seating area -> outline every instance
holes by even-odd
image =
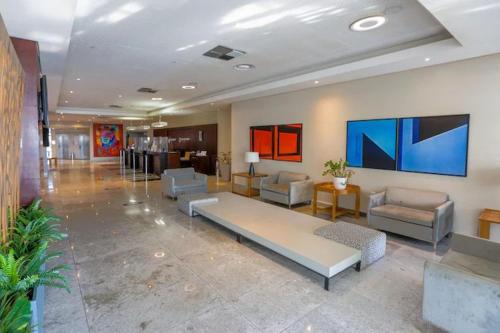
[[[369,225],[375,228],[392,232],[432,243],[435,251],[437,244],[441,239],[451,233],[453,228],[454,204],[449,198],[446,193],[393,187],[388,187],[384,192],[376,193],[370,195],[370,199],[367,216]]]
[[[177,198],[177,195],[193,193],[207,192],[207,175],[195,172],[194,168],[180,168],[178,169],[165,169],[161,176],[162,188],[162,194],[171,198]]]
[[[500,93],[500,4],[491,0],[359,0],[355,1],[299,0],[166,1],[162,0],[13,0],[0,2],[0,231],[0,333],[201,332],[301,333],[310,332],[500,333]]]
[[[304,203],[310,203],[312,199],[312,194],[314,183],[306,174],[295,173],[283,171],[280,171],[278,174],[272,175],[261,179],[260,188],[260,195],[261,199],[280,203],[286,205],[290,208],[295,204]]]

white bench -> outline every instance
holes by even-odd
[[[361,260],[361,252],[351,247],[314,235],[314,229],[327,225],[331,222],[276,206],[227,192],[212,194],[218,198],[218,202],[211,204],[193,205],[194,211],[199,214],[231,230],[237,234],[237,240],[241,241],[242,236],[276,252],[323,276],[325,289],[329,290],[329,279],[333,276],[346,269],[354,266],[359,272]]]

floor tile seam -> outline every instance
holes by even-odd
[[[296,320],[292,323],[282,330],[281,329],[280,333],[283,333],[301,321],[313,312],[319,309],[320,307],[326,303],[326,300],[325,300],[306,313],[302,316],[301,316]]]
[[[210,280],[206,280],[203,276],[194,271],[189,265],[185,263],[174,253],[171,254],[176,257],[179,261],[183,263],[183,266],[195,276],[199,279],[205,283],[210,286],[210,288],[214,290],[217,295],[227,304],[233,307],[236,311],[238,313],[246,320],[252,324],[252,326],[253,326],[262,331],[259,326],[255,324],[255,323],[245,316],[245,314],[235,306],[231,300],[226,298],[223,294],[221,294],[219,290]],[[239,297],[246,295],[254,290],[255,289],[251,289],[245,293],[242,293]]]
[[[256,329],[262,332],[262,330],[256,325],[242,314],[240,310],[230,302],[225,299],[220,295],[218,296],[225,302],[218,306],[221,306],[219,307],[227,306],[231,307],[236,312],[240,315],[242,319],[243,319],[255,329]],[[193,317],[192,317],[188,319],[171,327],[172,328],[177,328],[177,327],[189,322],[189,321],[193,319]],[[208,308],[208,309],[203,310],[196,314],[196,316],[199,316],[204,314],[207,313],[212,310],[212,308]]]
[[[86,324],[87,326],[87,331],[90,332],[90,329],[89,320],[87,316],[86,306],[84,300],[83,291],[81,285],[80,279],[76,273],[76,278],[82,306]],[[74,249],[71,248],[71,242],[70,244],[70,248],[69,248],[75,269],[77,265],[75,257]]]
[[[362,290],[357,289],[356,285],[354,288],[353,286],[353,291],[359,295],[363,296],[364,297],[378,305],[385,310],[395,314],[397,314],[401,317],[407,319],[407,313],[401,310],[399,310],[399,307],[396,307],[391,304],[391,306],[388,306],[383,304],[378,301],[378,298],[375,298],[367,294],[362,293]],[[410,313],[414,313],[412,312],[419,306],[418,304],[414,306],[414,309],[412,306]]]

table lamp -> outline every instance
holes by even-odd
[[[255,176],[255,171],[253,163],[257,163],[260,161],[258,152],[246,152],[245,155],[245,161],[246,163],[250,163],[249,170],[249,175]]]

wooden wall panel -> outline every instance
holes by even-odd
[[[0,221],[1,242],[5,242],[8,236],[8,232],[12,226],[12,217],[18,211],[19,203],[20,169],[21,116],[23,108],[24,86],[24,72],[8,35],[1,16],[0,17],[0,110],[1,114],[0,121]]]
[[[29,205],[40,193],[40,139],[38,121],[38,97],[40,74],[38,43],[34,41],[16,38],[11,38],[16,53],[25,73],[24,88],[24,105],[22,115],[22,130],[21,132],[23,144],[21,154],[21,180],[21,206]]]

